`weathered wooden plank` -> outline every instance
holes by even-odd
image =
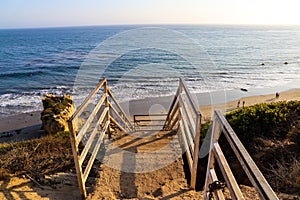
[[[113,123],[119,127],[122,131],[126,133],[127,132],[126,129],[123,128],[117,121],[118,120],[116,120],[112,117],[110,117],[110,119],[112,122]]]
[[[80,191],[82,198],[85,198],[87,195],[84,180],[83,182],[82,172],[82,168],[79,162],[80,159],[78,147],[76,141],[76,134],[74,129],[73,120],[72,120],[68,121],[68,122],[70,133],[70,137],[72,149],[74,160],[76,171],[77,178]]]
[[[114,114],[115,112],[115,114],[118,118],[118,119],[122,121],[125,127],[126,127],[130,130],[133,130],[131,128],[127,123],[120,115],[117,111],[110,102],[109,105],[111,109],[113,112]]]
[[[219,181],[218,180],[216,173],[214,169],[210,169],[210,173],[209,174],[211,183],[215,181]],[[225,198],[223,194],[222,190],[216,190],[218,191],[214,191],[216,192],[214,193],[216,197],[216,199],[221,200],[225,200]]]
[[[204,199],[206,200],[207,198],[207,193],[209,189],[209,185],[211,182],[209,174],[210,174],[210,169],[214,169],[214,165],[215,161],[214,157],[214,153],[211,149],[209,152],[208,161],[206,172],[205,178],[204,193]],[[212,143],[211,144],[212,146]]]
[[[171,123],[169,128],[171,129],[169,130],[172,130],[174,126],[178,123],[179,119],[179,114],[177,111],[177,114],[175,118],[173,119],[172,123]]]
[[[165,117],[168,115],[166,114],[152,113],[154,114],[135,114],[134,117],[151,117],[149,116],[154,117]]]
[[[149,123],[145,124],[138,123],[138,125],[142,127],[145,126],[157,127],[161,127],[163,125],[161,124],[149,124],[151,125],[147,124]]]
[[[95,96],[97,94],[101,87],[103,87],[104,84],[108,82],[107,81],[106,78],[103,78],[102,80],[93,91],[89,94],[81,105],[75,112],[71,117],[69,120],[71,121],[81,115],[84,110],[90,102]]]
[[[264,199],[278,199],[278,198],[262,174],[241,142],[225,118],[220,112],[221,111],[216,111],[215,113],[218,119],[224,127],[224,134],[238,159],[247,175],[249,179],[258,192],[261,198]]]
[[[109,112],[110,105],[109,98],[106,98],[105,105],[105,106],[108,110],[107,114],[106,112],[106,118],[108,122],[110,118],[110,110]],[[110,140],[111,137],[110,125],[109,123],[107,130],[108,136]],[[107,94],[109,89],[108,86],[107,81],[104,87],[105,87],[105,93]]]
[[[103,139],[106,131],[108,127],[110,122],[108,120],[105,125],[103,130],[101,132],[98,139],[91,156],[89,160],[85,170],[83,174],[83,182],[85,183],[87,179],[89,173],[93,164],[95,159],[98,152]]]
[[[129,125],[131,128],[130,127],[131,131],[134,129],[134,128],[132,124],[131,123],[131,122],[126,114],[122,108],[119,104],[115,97],[114,96],[109,88],[108,89],[108,93],[109,95],[112,99],[117,107],[121,112]]]
[[[172,121],[172,120],[178,111],[179,107],[178,101],[174,108],[170,114],[170,116],[169,114],[166,120],[166,124],[165,122],[164,128],[169,128],[170,130],[173,129],[169,127],[171,127],[170,125]]]
[[[215,158],[214,151],[212,151],[213,146],[214,142],[217,142],[215,134],[216,135],[220,135],[220,128],[219,130],[217,120],[214,119],[213,121],[212,134],[210,140],[210,149],[208,158],[208,162],[207,166],[206,175],[204,191],[204,194],[206,194],[208,189],[209,179],[209,177],[210,169],[214,169],[215,165]],[[214,117],[215,119],[215,116]]]
[[[109,110],[110,109],[106,107],[103,111],[101,115],[96,124],[97,124],[94,128],[82,152],[81,151],[80,160],[80,164],[82,164],[91,146],[98,131],[98,126],[96,126],[102,124],[105,118],[105,116],[108,112]]]
[[[179,97],[179,101],[182,108],[183,106],[183,110],[189,123],[189,124],[191,127],[190,129],[192,134],[194,134],[191,136],[195,137],[196,133],[196,126],[194,120],[191,115],[188,109],[188,107],[181,94]]]
[[[187,140],[189,148],[192,154],[193,157],[194,149],[194,142],[192,137],[190,133],[190,130],[187,124],[187,121],[182,111],[182,109],[180,106],[179,111],[182,123],[181,125],[182,125],[184,130],[185,136],[185,137]]]
[[[180,92],[180,88],[179,86],[178,88],[172,102],[168,112],[167,117],[165,123],[163,127],[166,128],[168,128],[171,120],[173,117],[172,115],[171,117],[171,112],[174,110],[174,106],[176,106],[177,99]],[[180,84],[178,85],[180,86]]]
[[[235,199],[241,200],[244,199],[243,195],[236,181],[224,155],[218,143],[214,143],[213,148],[214,154],[215,152],[215,157],[219,164],[219,166],[223,175],[224,179],[225,177],[226,184],[230,191],[232,198]]]
[[[97,114],[100,108],[104,102],[107,97],[107,94],[103,94],[102,98],[100,100],[95,107],[85,123],[81,129],[76,137],[77,146],[79,143],[82,139],[87,130]]]
[[[137,115],[133,115],[134,123],[144,122],[148,122],[152,121],[157,122],[165,122],[166,120],[166,114],[145,114],[141,115],[143,114],[139,114]]]
[[[195,189],[196,185],[197,174],[199,154],[200,145],[201,127],[201,115],[198,115],[196,119],[196,124],[197,122],[196,129],[196,134],[194,139],[194,143],[193,162],[193,168],[191,174],[191,184],[190,184],[192,189]]]
[[[135,122],[149,122],[153,121],[158,122],[162,122],[163,121],[164,123],[165,119],[152,119],[148,118],[150,119],[134,119]]]
[[[191,94],[183,78],[181,76],[180,79],[180,84],[181,84],[183,89],[184,89],[186,94],[188,98],[187,98],[190,102],[192,106],[193,110],[196,115],[199,115],[200,113],[200,112],[197,105],[194,100],[194,99]]]
[[[179,128],[181,135],[182,140],[186,149],[185,150],[186,156],[187,158],[190,171],[192,171],[192,166],[193,162],[189,147],[189,146],[186,139],[185,134],[185,132],[183,128],[182,120],[180,120],[179,123],[179,125],[180,123]]]

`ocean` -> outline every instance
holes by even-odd
[[[193,93],[215,92],[221,90],[233,90],[241,88],[245,88],[251,91],[261,89],[282,87],[287,88],[299,88],[300,72],[300,26],[253,26],[187,25],[127,26],[65,27],[61,28],[19,29],[0,30],[0,118],[21,113],[42,110],[41,97],[47,93],[51,93],[61,95],[65,93],[73,95],[75,101],[78,106],[95,85],[105,76],[108,80],[109,86],[115,95],[121,102],[149,97],[156,97],[174,95],[178,84],[178,77],[184,77]]]

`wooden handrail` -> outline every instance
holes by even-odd
[[[226,138],[238,159],[247,175],[250,181],[260,194],[261,197],[265,199],[271,199],[277,197],[272,189],[268,183],[247,151],[225,118],[221,113],[220,111],[216,111],[215,113],[221,124],[223,126],[224,134]]]
[[[223,175],[225,178],[226,184],[229,188],[232,196],[235,199],[243,199],[243,197],[237,186],[235,178],[231,175],[231,171],[227,162],[218,143],[218,140],[221,133],[224,133],[226,139],[237,158],[250,181],[255,188],[259,195],[261,199],[269,199],[274,200],[278,198],[262,174],[241,142],[225,118],[220,111],[215,111],[214,114],[213,128],[213,132],[211,138],[211,145],[212,149],[209,153],[209,159],[207,169],[205,185],[204,198],[205,199],[207,198],[206,194],[208,187],[209,183],[216,180],[211,180],[212,175],[211,173],[214,168],[214,163],[215,157],[218,162]]]
[[[134,127],[126,114],[116,99],[112,93],[110,89],[108,89],[108,92],[109,96],[110,96],[117,107],[121,112],[123,114],[124,120],[125,118],[127,122],[131,128],[131,131],[135,130],[134,129]]]
[[[88,96],[83,103],[68,121],[69,128],[70,132],[70,137],[74,159],[78,183],[82,197],[85,198],[87,194],[85,184],[97,154],[103,141],[105,134],[108,133],[109,135],[109,129],[110,123],[113,123],[119,127],[122,131],[127,132],[126,130],[133,131],[134,127],[124,111],[119,104],[107,85],[107,81],[104,77],[101,82],[97,86]],[[90,114],[82,127],[78,131],[77,129],[76,122],[93,99],[94,101],[97,94],[102,90],[101,97]],[[86,143],[81,153],[79,150],[79,145],[84,137],[86,138]],[[95,121],[95,125],[90,133],[89,129],[94,121]],[[88,152],[92,152],[90,158],[87,157]],[[122,121],[124,125],[121,125],[118,120]],[[114,102],[114,106],[110,101],[110,98]],[[100,117],[96,120],[95,117],[100,115]],[[83,163],[88,163],[84,168]],[[115,115],[110,115],[112,111]],[[115,116],[118,119],[114,119]]]
[[[75,119],[75,118],[80,116],[89,103],[90,103],[91,99],[93,99],[103,85],[107,82],[106,78],[103,78],[102,80],[93,91],[89,94],[81,105],[75,112],[71,117],[69,120],[71,121]]]
[[[79,144],[79,143],[82,139],[87,130],[95,117],[99,110],[102,105],[107,97],[107,94],[103,94],[102,98],[100,100],[95,107],[85,123],[79,132],[76,138],[77,143]]]
[[[179,85],[169,110],[167,116],[166,120],[164,124],[164,130],[171,130],[177,127],[177,133],[181,136],[184,147],[184,150],[187,156],[191,174],[191,180],[190,185],[193,190],[196,186],[196,180],[198,164],[198,159],[200,140],[201,118],[201,114],[183,78],[179,78]],[[194,119],[191,115],[190,109],[194,112]]]
[[[176,101],[178,100],[177,98],[180,92],[180,83],[178,87],[178,88],[174,97],[171,105],[168,112],[166,120],[164,125],[164,129],[167,129],[169,126],[169,124],[174,115],[172,117],[172,114],[170,113],[174,112],[174,106],[175,108],[176,109],[175,105],[176,107]]]
[[[180,83],[182,86],[182,87],[187,95],[188,97],[187,99],[190,101],[194,112],[196,113],[194,114],[200,115],[201,115],[201,114],[198,107],[197,108],[197,104],[196,104],[194,99],[191,94],[186,84],[186,83],[182,77],[180,77]]]
[[[137,130],[148,131],[159,131],[163,130],[163,126],[166,119],[167,114],[161,114],[155,113],[157,114],[137,114],[133,115],[133,119],[135,127],[139,129]]]
[[[128,123],[127,120],[123,119],[122,117],[113,106],[110,102],[109,104],[109,107],[117,117],[117,118],[121,120],[125,126],[126,127],[131,131],[132,131],[132,127],[131,127],[126,123]]]

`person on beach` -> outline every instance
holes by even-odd
[[[280,98],[279,97],[279,93],[277,91],[275,97],[276,95],[276,99]]]
[[[241,107],[240,106],[240,99],[237,103],[237,108]]]
[[[245,101],[243,101],[243,109],[245,106]]]

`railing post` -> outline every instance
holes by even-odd
[[[198,159],[200,143],[201,129],[201,114],[198,114],[196,120],[196,133],[194,143],[194,150],[193,165],[191,175],[191,181],[190,185],[192,189],[195,189],[196,185],[196,181],[198,165]]]
[[[182,92],[183,83],[182,80],[183,82],[182,78],[180,78],[178,90],[178,97]]]
[[[180,80],[179,83],[178,88],[173,100],[168,112],[165,123],[164,122],[163,129],[166,130],[170,130],[170,127],[169,126],[171,122],[171,117],[170,117],[172,113],[172,111],[175,112],[172,110],[176,108],[174,107],[179,96],[182,91],[181,86]]]
[[[109,139],[111,138],[110,125],[110,108],[109,110],[110,106],[109,97],[108,90],[109,90],[107,82],[107,80],[104,85],[104,92],[107,96],[106,95],[105,107],[108,109],[107,114],[107,120],[109,124],[107,130]]]
[[[80,155],[78,155],[78,151],[79,152],[76,140],[76,132],[74,128],[74,122],[75,121],[72,120],[68,121],[69,131],[69,132],[71,143],[74,160],[76,171],[78,182],[78,186],[79,184],[80,191],[82,198],[86,198],[87,195],[86,190],[83,179],[82,174],[82,170],[80,162]]]
[[[218,137],[220,134],[220,126],[218,120],[218,119],[215,113],[214,114],[213,119],[212,132],[210,141],[209,152],[207,167],[206,174],[204,189],[204,195],[203,193],[204,200],[207,199],[207,195],[208,185],[210,181],[209,179],[210,175],[210,169],[213,169],[215,166],[215,161],[214,152],[212,151],[213,145],[218,139]]]

